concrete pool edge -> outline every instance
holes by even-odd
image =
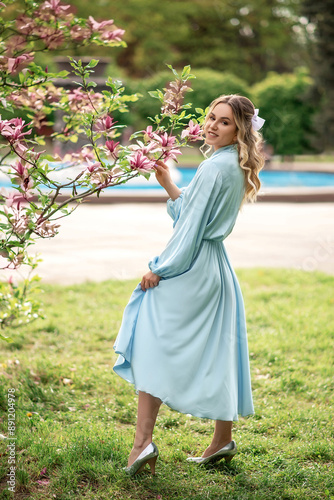
[[[297,203],[314,202],[334,202],[334,186],[326,187],[278,187],[262,188],[258,196],[257,200],[261,202],[293,202]],[[112,188],[108,188],[108,190],[101,193],[99,198],[96,196],[91,196],[84,202],[96,204],[102,203],[106,204],[125,203],[162,203],[167,201],[168,196],[163,190],[151,189],[146,189],[141,191],[137,189],[132,190],[129,188],[125,191],[114,190],[112,193]],[[57,198],[61,203],[68,199],[68,196],[61,195]],[[32,201],[37,202],[37,197],[33,197]],[[4,174],[0,173],[0,180]]]
[[[317,188],[270,188],[261,190],[256,201],[265,202],[293,202],[297,203],[314,202],[334,202],[334,187],[329,188],[323,187]],[[112,188],[107,192],[102,192],[99,198],[93,196],[86,200],[85,203],[101,204],[132,203],[163,203],[167,201],[169,197],[166,193],[153,190],[145,190],[145,192],[135,192],[131,193],[127,192],[117,192],[111,193]],[[59,196],[58,199],[61,203],[68,198],[64,196]]]

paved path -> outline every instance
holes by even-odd
[[[40,241],[30,250],[41,252],[43,259],[37,272],[46,282],[68,284],[83,282],[87,280],[100,281],[114,278],[119,279],[138,278],[147,271],[147,261],[162,251],[172,232],[172,222],[166,212],[165,204],[150,204],[90,205],[86,203],[81,206],[69,217],[61,220],[60,234],[53,239]],[[295,268],[307,270],[321,270],[334,275],[334,203],[261,203],[245,205],[239,216],[233,232],[225,241],[232,264],[235,268],[261,266]]]

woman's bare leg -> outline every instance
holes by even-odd
[[[134,444],[129,457],[128,466],[130,466],[137,458],[140,454],[152,441],[153,431],[158,413],[161,404],[161,400],[147,393],[139,391],[137,422]]]
[[[209,446],[205,451],[202,456],[207,457],[215,453],[232,441],[232,429],[233,421],[223,421],[217,420],[215,424],[215,429],[211,444]]]

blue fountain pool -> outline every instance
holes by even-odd
[[[327,187],[334,186],[334,173],[298,171],[273,171],[260,171],[260,178],[263,189],[264,188],[304,187]],[[178,183],[179,187],[186,187],[192,180],[196,172],[197,168],[179,168],[178,171],[181,174]],[[139,187],[130,181],[126,184],[112,189],[139,189],[143,190],[148,189],[163,189],[158,185],[153,185],[150,183],[141,183]]]
[[[265,170],[260,172],[260,178],[263,188],[284,187],[325,187],[334,186],[334,173],[298,171],[285,171]],[[184,183],[181,187],[187,186],[196,173],[196,169],[179,169],[182,175],[182,182]]]
[[[285,171],[265,170],[260,172],[260,179],[263,188],[305,187],[334,187],[334,173],[298,171]],[[136,177],[127,183],[116,187],[112,187],[113,190],[141,191],[146,190],[162,190],[161,186],[156,183],[148,182],[143,178],[139,184]],[[196,172],[197,168],[179,168],[177,184],[181,187],[186,187],[192,180]],[[0,187],[11,188],[9,180],[2,178],[0,181]]]

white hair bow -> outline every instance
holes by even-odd
[[[262,118],[258,116],[259,110],[260,109],[255,109],[254,115],[253,116],[251,120],[253,128],[253,129],[257,131],[257,130],[261,129],[261,128],[265,122],[266,121]]]

